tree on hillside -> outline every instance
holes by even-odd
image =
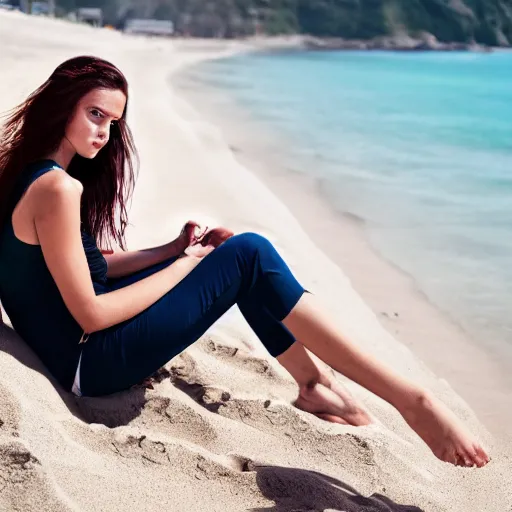
[[[56,0],[61,12],[72,10],[78,7],[102,7],[106,22],[118,25],[128,16],[147,17],[173,21],[177,31],[195,36],[210,37],[236,37],[260,31],[270,34],[300,33],[318,36],[332,36],[353,39],[368,39],[378,36],[403,33],[414,35],[423,32],[433,33],[440,41],[480,42],[495,45],[512,45],[512,0],[144,0],[144,2],[132,0]]]

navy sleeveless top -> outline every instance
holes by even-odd
[[[35,352],[52,374],[67,391],[71,390],[82,346],[78,344],[83,334],[83,330],[68,310],[45,262],[40,245],[27,244],[16,237],[12,225],[12,210],[8,216],[4,225],[0,227],[0,300],[8,315],[15,330]],[[82,229],[82,241],[96,295],[107,292],[107,263],[97,246],[94,238]],[[14,191],[14,205],[16,205],[30,184],[50,170],[62,168],[53,160],[40,160],[27,166],[20,175]]]

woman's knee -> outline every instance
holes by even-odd
[[[254,232],[243,232],[232,237],[227,241],[232,243],[238,250],[247,255],[252,255],[261,251],[268,250],[275,250],[272,244],[266,237]]]

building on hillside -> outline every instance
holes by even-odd
[[[124,32],[134,34],[154,35],[161,36],[171,36],[174,32],[174,25],[172,21],[168,20],[144,19],[127,19],[124,25]]]
[[[40,15],[55,16],[55,0],[43,0],[39,1],[19,0],[12,0],[8,3],[10,3],[17,9],[29,14]]]
[[[83,23],[87,23],[91,25],[99,27],[103,26],[103,13],[101,8],[79,8],[76,12],[76,21]]]

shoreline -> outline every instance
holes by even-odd
[[[484,425],[497,437],[512,438],[507,426],[512,420],[512,413],[507,407],[512,389],[512,380],[501,361],[488,355],[483,347],[447,313],[431,302],[412,277],[382,255],[370,242],[364,230],[364,221],[353,217],[350,213],[342,214],[334,209],[322,195],[314,178],[286,168],[278,158],[265,157],[268,142],[275,133],[263,133],[264,127],[251,123],[250,114],[228,100],[221,99],[224,107],[221,112],[216,102],[222,93],[203,83],[193,82],[193,69],[187,66],[171,73],[172,86],[203,117],[221,130],[236,159],[275,193],[301,225],[314,244],[345,273],[355,290],[375,314],[384,328],[395,338],[409,348],[441,379],[446,379],[454,389],[473,409]],[[347,244],[333,244],[332,240],[346,240]]]

